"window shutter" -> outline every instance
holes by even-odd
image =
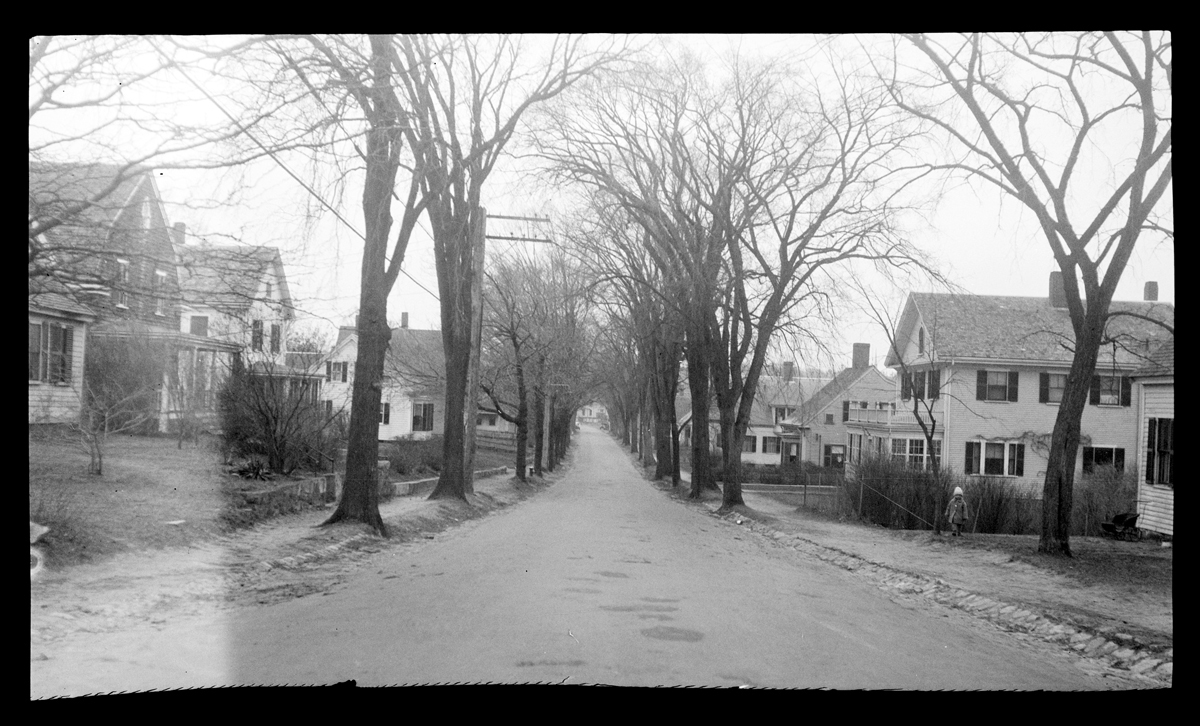
[[[332,361],[326,361],[326,371],[325,378],[326,382],[331,381],[332,377]]]
[[[253,351],[261,351],[263,342],[263,324],[261,320],[254,320],[252,323],[252,337],[251,346]]]
[[[63,333],[63,344],[62,367],[60,380],[65,383],[70,383],[72,378],[73,358],[73,328],[64,326]]]
[[[1010,371],[1008,374],[1008,395],[1007,400],[1010,402],[1018,402],[1018,396],[1019,374],[1017,371]]]
[[[1122,406],[1127,407],[1131,406],[1131,381],[1130,377],[1126,375],[1121,377],[1120,402]]]
[[[901,394],[902,400],[908,400],[912,397],[911,382],[910,376],[906,372],[902,371],[901,374]]]
[[[383,424],[390,424],[390,403],[385,402],[383,408]]]
[[[1113,465],[1119,472],[1124,472],[1125,452],[1124,448],[1114,448]]]
[[[931,400],[935,400],[939,398],[940,394],[940,370],[936,369],[931,369],[929,372],[929,385],[928,398]]]
[[[270,331],[270,345],[272,353],[279,353],[281,349],[281,328],[279,324],[272,324]]]
[[[1009,469],[1008,473],[1019,477],[1023,475],[1024,451],[1024,444],[1010,444],[1011,449],[1010,454]]]
[[[964,473],[969,474],[975,473],[972,468],[973,462],[973,446],[974,442],[966,442],[965,447],[965,456]]]
[[[349,362],[341,362],[341,382],[347,382]]]
[[[987,396],[987,370],[979,370],[977,373],[977,400],[986,400]]]
[[[844,399],[843,404],[842,421],[845,422],[849,420],[849,415],[850,401]]]
[[[1156,450],[1156,440],[1158,425],[1158,420],[1154,418],[1148,418],[1146,452],[1146,462],[1145,481],[1148,483],[1154,483],[1154,477]]]
[[[1091,385],[1089,401],[1091,405],[1099,405],[1100,399],[1100,377],[1097,375],[1093,375]]]
[[[50,382],[59,382],[61,378],[62,351],[63,328],[56,324],[52,324],[49,329],[50,333],[49,346],[49,374],[48,378]]]
[[[1039,375],[1039,402],[1044,403],[1049,402],[1049,372],[1041,372]]]

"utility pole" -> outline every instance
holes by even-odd
[[[473,478],[476,443],[476,426],[480,372],[481,339],[483,318],[483,280],[486,249],[485,239],[546,243],[554,243],[551,239],[525,236],[505,235],[487,236],[487,219],[497,219],[544,223],[550,222],[549,218],[496,215],[488,215],[484,207],[478,207],[474,216],[474,224],[471,230],[473,259],[473,277],[470,301],[472,321],[471,338],[471,349],[468,365],[468,400],[464,402],[464,477]],[[548,424],[545,438],[548,443]]]

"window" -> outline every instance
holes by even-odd
[[[1163,418],[1149,418],[1148,422],[1147,446],[1145,479],[1147,483],[1156,485],[1173,486],[1172,471],[1173,447],[1173,419]]]
[[[940,391],[940,370],[933,369],[911,372],[907,374],[901,373],[901,399],[906,400],[913,398],[934,400],[938,399]]]
[[[390,424],[390,403],[384,401],[381,405],[379,415],[379,424]]]
[[[828,412],[825,416],[825,425],[834,425],[835,421],[834,420],[834,414]]]
[[[852,433],[847,435],[847,439],[848,461],[853,462],[861,462],[863,453],[863,434],[854,434]]]
[[[263,322],[260,320],[254,320],[252,323],[252,332],[251,349],[254,351],[261,351],[263,346]]]
[[[190,334],[202,337],[207,337],[208,325],[208,316],[191,316],[190,321]]]
[[[331,361],[327,361],[326,366],[326,381],[339,382],[347,382],[348,363],[344,362]]]
[[[763,436],[762,439],[762,453],[766,454],[771,453],[781,453],[781,441],[780,437]]]
[[[1131,406],[1131,382],[1129,376],[1109,376],[1093,375],[1089,401],[1093,405],[1118,406]]]
[[[941,449],[941,440],[934,440],[932,451],[928,451],[925,439],[921,438],[892,438],[891,443],[891,453],[893,461],[904,464],[915,469],[923,469],[929,467],[934,460],[940,461]],[[877,439],[877,448],[882,454],[882,439]]]
[[[117,287],[115,298],[117,307],[124,308],[128,308],[129,298],[128,288],[130,277],[130,268],[128,260],[116,259],[116,268],[115,283]]]
[[[73,328],[59,324],[30,322],[29,327],[29,380],[66,384],[71,383],[73,362]]]
[[[742,451],[744,453],[757,453],[757,436],[747,435],[743,438]]]
[[[1123,448],[1117,447],[1094,447],[1084,446],[1083,451],[1082,469],[1084,474],[1092,474],[1097,466],[1112,466],[1118,471],[1124,471],[1125,452]]]
[[[978,370],[977,375],[977,400],[1018,402],[1019,373],[1015,371],[998,371]]]
[[[413,405],[413,431],[433,431],[434,404],[430,403],[417,403]]]
[[[784,420],[795,414],[795,407],[776,406],[774,409],[774,423],[778,424]]]
[[[1058,374],[1043,372],[1039,374],[1039,402],[1046,403],[1061,403],[1067,378],[1066,374]]]
[[[154,314],[160,316],[165,315],[166,274],[165,271],[155,270],[154,273],[152,287],[152,295],[154,302]]]
[[[497,414],[491,413],[482,413],[477,416],[477,426],[496,427],[498,419]]]
[[[844,466],[845,454],[845,445],[825,445],[824,450],[823,465],[826,467],[840,467]]]
[[[995,442],[967,441],[966,446],[966,457],[964,469],[965,474],[1024,477],[1024,444],[1013,442]]]
[[[278,354],[281,349],[281,326],[278,324],[272,324],[270,330],[270,349],[272,354]]]

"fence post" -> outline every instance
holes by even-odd
[[[802,502],[804,507],[807,507],[807,494],[808,480],[808,476],[809,475],[805,474],[804,482],[803,497]]]

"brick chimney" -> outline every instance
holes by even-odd
[[[402,312],[401,315],[400,328],[405,329],[409,327],[408,320],[408,312]]]
[[[1049,282],[1049,303],[1052,308],[1068,308],[1067,304],[1063,280],[1061,271],[1054,271],[1050,273]]]
[[[182,222],[176,222],[173,226],[173,237],[174,243],[181,246],[186,244],[186,224]]]
[[[1144,301],[1153,302],[1158,300],[1158,283],[1155,281],[1149,281],[1145,283],[1144,290]]]
[[[866,343],[854,343],[853,348],[852,367],[855,369],[861,369],[870,367],[870,344]]]

